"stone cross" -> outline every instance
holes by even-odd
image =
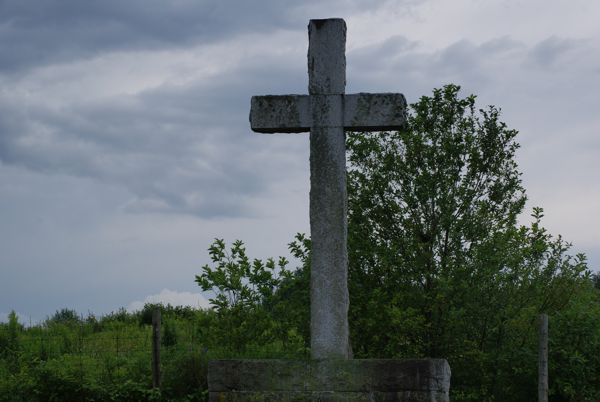
[[[401,129],[405,121],[406,101],[402,94],[393,93],[371,94],[362,93],[345,95],[345,55],[346,25],[343,19],[310,20],[308,57],[309,95],[253,96],[251,102],[250,122],[252,130],[261,133],[296,133],[310,131],[310,222],[312,246],[311,255],[311,355],[313,359],[340,358],[345,359],[350,357],[348,318],[349,299],[347,282],[348,270],[347,243],[347,211],[345,131],[380,131]]]

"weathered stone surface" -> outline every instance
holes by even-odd
[[[253,96],[251,100],[250,123],[253,131],[263,133],[291,133],[308,132],[312,123],[312,118],[310,112],[310,101],[308,95],[279,95],[277,96],[267,95],[265,96]]]
[[[345,135],[342,127],[318,127],[312,126],[310,136],[310,177],[311,183],[310,198],[311,256],[311,356],[317,359],[330,358],[349,358],[349,332],[347,319],[349,303],[349,297],[347,283],[347,207],[345,153]]]
[[[343,108],[343,103],[342,99],[345,95],[311,95],[310,97],[311,119],[312,117],[311,127],[317,127],[326,128],[330,127],[337,128],[343,128],[344,117]]]
[[[342,124],[345,130],[354,131],[374,131],[397,130],[404,126],[406,119],[406,101],[403,95],[398,93],[389,93],[377,94],[359,93],[359,94],[335,95],[281,95],[253,96],[251,102],[250,123],[253,131],[263,133],[293,133],[308,132],[313,124],[313,119],[311,110],[320,110],[323,114],[316,117],[320,120],[314,124],[323,127],[335,127],[340,126],[339,115],[344,115]]]
[[[346,75],[345,71],[346,65],[345,51],[346,35],[346,25],[344,19],[314,19],[309,22],[308,29],[309,35],[308,64],[309,86],[309,94],[341,94],[345,93]]]
[[[310,179],[311,183],[310,198],[311,254],[311,356],[316,359],[336,359],[349,357],[349,341],[348,316],[349,298],[347,284],[347,207],[345,153],[345,135],[343,127],[343,109],[342,99],[345,89],[345,50],[346,24],[340,19],[311,20],[309,24],[309,86],[311,115],[312,119],[310,131]]]
[[[443,393],[424,391],[379,392],[309,392],[294,391],[288,392],[254,392],[233,391],[229,392],[209,392],[209,402],[312,402],[316,401],[323,402],[444,402],[449,401],[448,395]]]
[[[402,128],[406,121],[406,101],[403,95],[398,93],[387,93],[379,94],[360,93],[344,96],[344,126],[347,130],[358,131],[375,131],[398,130]]]
[[[268,400],[322,400],[326,397],[342,397],[352,401],[447,401],[450,382],[450,369],[446,361],[441,359],[389,360],[341,360],[288,361],[284,360],[222,360],[209,362],[209,391],[227,401]],[[250,396],[263,399],[242,399]]]

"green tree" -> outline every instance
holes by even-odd
[[[251,262],[247,255],[243,242],[238,240],[233,243],[228,253],[225,243],[222,239],[215,239],[209,250],[210,257],[215,266],[211,267],[207,264],[202,267],[202,275],[197,275],[195,280],[204,291],[215,291],[215,297],[208,299],[218,311],[222,311],[239,308],[251,308],[266,301],[272,297],[274,291],[283,277],[289,276],[289,272],[286,268],[288,262],[284,257],[280,257],[277,264],[274,259],[270,258],[264,264],[262,260],[255,259]]]
[[[514,226],[517,216],[523,209],[525,197],[514,157],[518,145],[514,140],[517,133],[498,120],[499,112],[494,107],[476,112],[474,95],[463,99],[458,98],[459,87],[452,85],[435,90],[432,97],[423,96],[418,103],[412,105],[406,130],[377,136],[365,134],[349,136],[349,237],[351,289],[353,322],[367,316],[369,328],[381,321],[381,313],[390,314],[385,321],[393,327],[401,327],[403,331],[382,331],[377,342],[359,337],[371,337],[372,331],[360,331],[353,334],[358,347],[357,354],[395,354],[408,352],[437,357],[444,353],[446,319],[450,319],[447,298],[453,297],[451,281],[456,279],[457,269],[462,269],[465,277],[475,274],[471,262],[474,251],[496,234]],[[392,307],[378,313],[381,304]],[[385,339],[388,337],[407,337],[407,339]],[[402,346],[403,342],[412,346],[407,350]],[[418,345],[410,340],[417,335]],[[360,301],[356,297],[368,297]],[[409,325],[397,325],[408,321]]]
[[[8,314],[8,324],[0,324],[0,357],[13,356],[19,351],[20,347],[19,339],[21,331],[23,330],[23,326],[18,321],[18,316],[14,310]]]
[[[271,257],[264,262],[258,259],[251,260],[247,255],[244,243],[236,240],[228,251],[222,239],[216,239],[210,247],[209,251],[214,267],[207,264],[202,268],[202,273],[196,276],[196,281],[203,291],[213,291],[215,296],[209,299],[216,312],[216,318],[212,324],[213,335],[220,339],[225,347],[234,353],[257,352],[257,348],[280,342],[282,347],[284,343],[293,343],[292,349],[301,353],[305,343],[297,329],[289,327],[287,319],[281,320],[276,313],[280,310],[281,303],[274,303],[274,295],[281,285],[285,283],[284,289],[291,289],[293,275],[287,268],[288,260],[280,256],[277,263]]]
[[[498,108],[476,109],[474,96],[459,98],[459,86],[449,85],[411,105],[406,130],[375,135],[357,133],[348,137],[349,161],[348,187],[349,201],[350,321],[353,346],[356,355],[366,357],[447,357],[453,368],[453,400],[531,400],[535,394],[535,343],[534,322],[537,312],[558,312],[568,304],[575,289],[586,279],[585,256],[570,257],[566,254],[570,246],[561,238],[552,238],[541,225],[542,209],[535,208],[531,226],[517,226],[517,217],[524,209],[526,198],[515,157],[519,145],[515,140],[517,133],[501,121]]]
[[[80,323],[81,319],[77,312],[72,309],[64,308],[60,310],[57,310],[53,316],[47,320],[47,324],[58,323],[62,324],[75,325]]]
[[[298,336],[297,340],[303,344],[306,351],[308,350],[310,343],[310,251],[311,241],[303,234],[297,233],[293,241],[288,244],[289,249],[293,257],[300,262],[300,266],[294,271],[284,277],[281,281],[271,300],[266,306],[276,320],[280,338],[284,339],[288,336]]]

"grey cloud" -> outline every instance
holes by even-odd
[[[105,51],[187,46],[196,43],[208,43],[247,32],[267,32],[279,29],[304,29],[311,9],[318,5],[322,13],[323,6],[319,0],[311,0],[300,2],[293,0],[268,0],[259,2],[224,0],[128,0],[93,0],[89,1],[71,0],[2,0],[0,7],[0,71],[15,72],[33,66],[94,56]],[[332,11],[340,9],[349,12],[360,9],[367,4],[373,9],[377,8],[365,0],[353,1],[337,0],[328,3],[326,7]],[[414,1],[403,0],[408,4]]]
[[[404,55],[413,53],[418,46],[418,42],[412,41],[405,37],[400,35],[395,35],[378,44],[366,47],[356,49],[348,54],[348,67],[351,71],[356,70],[364,73],[369,71],[381,69],[382,66],[389,66],[396,60]]]
[[[191,214],[207,218],[223,216],[253,216],[249,201],[263,192],[269,182],[282,178],[285,171],[295,169],[285,157],[297,148],[278,149],[278,141],[272,142],[251,133],[248,122],[250,96],[260,88],[276,89],[291,81],[290,89],[294,89],[294,79],[305,87],[305,79],[291,78],[283,61],[269,71],[256,65],[249,64],[212,80],[193,82],[187,85],[165,85],[133,95],[101,100],[76,100],[60,108],[37,104],[31,105],[0,98],[0,113],[10,118],[0,120],[0,161],[47,174],[65,174],[80,177],[86,177],[127,188],[135,197],[124,209],[131,212],[158,212]]]
[[[349,81],[349,85],[354,85],[356,90],[368,90],[369,86],[381,90],[386,86],[401,86],[403,91],[412,97],[413,102],[416,97],[427,93],[434,87],[439,87],[450,82],[460,84],[469,89],[476,89],[479,94],[484,93],[493,88],[511,88],[515,91],[525,90],[525,84],[532,87],[539,81],[540,65],[564,69],[565,73],[560,76],[569,79],[572,88],[588,86],[588,74],[575,73],[571,74],[565,71],[587,70],[598,64],[594,60],[596,51],[588,46],[587,41],[553,37],[548,38],[531,47],[508,37],[501,37],[479,44],[466,40],[462,40],[438,51],[426,52],[420,50],[419,44],[401,36],[397,36],[367,49],[358,49],[348,55],[355,81]],[[582,57],[590,60],[586,63],[582,61]],[[510,86],[518,82],[523,85]],[[564,88],[570,93],[569,88]]]
[[[18,130],[14,125],[0,133],[0,158],[3,162],[50,174],[64,174],[94,179],[123,186],[142,200],[159,200],[164,206],[163,211],[196,214],[202,216],[242,214],[245,198],[263,190],[260,170],[244,169],[252,155],[252,145],[243,139],[244,134],[241,130],[221,131],[201,124],[196,118],[178,120],[161,112],[160,105],[142,99],[144,112],[133,110],[112,110],[108,105],[82,110],[71,110],[63,114],[39,113],[35,122],[22,122]],[[238,194],[236,201],[223,202],[232,194]],[[235,163],[228,163],[229,158],[235,159]],[[128,113],[129,120],[122,117]]]
[[[569,56],[572,51],[585,45],[585,41],[566,38],[560,38],[553,36],[542,41],[534,46],[530,53],[531,59],[538,68],[549,68],[553,67]]]
[[[588,268],[596,272],[600,272],[600,248],[591,248],[593,249],[583,251],[586,255],[588,258]]]
[[[84,2],[76,0],[52,0],[41,2],[29,0],[8,0],[0,3],[0,22],[3,53],[1,70],[9,70],[25,66],[89,56],[108,50],[146,49],[168,46],[183,46],[195,41],[211,41],[249,29],[260,29],[260,15],[253,15],[249,2],[237,3],[234,9],[231,1],[172,1],[140,0],[126,1],[108,0]],[[274,29],[274,24],[265,24],[264,28]],[[244,14],[251,18],[236,18]]]

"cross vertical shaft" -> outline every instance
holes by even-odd
[[[310,20],[308,57],[309,95],[265,95],[252,97],[249,119],[252,130],[259,133],[301,133],[310,131],[310,222],[312,243],[311,256],[311,361],[251,360],[226,360],[209,362],[208,380],[210,401],[230,401],[247,402],[266,399],[286,401],[297,400],[383,400],[406,401],[421,400],[445,402],[449,401],[450,369],[447,362],[441,359],[413,360],[351,360],[348,320],[349,297],[348,290],[347,209],[345,131],[385,131],[402,129],[406,121],[406,100],[401,93],[371,93],[345,94],[345,53],[346,25],[342,19]]]
[[[347,282],[348,263],[347,250],[347,212],[345,142],[343,100],[345,89],[345,53],[346,25],[342,19],[311,20],[309,24],[309,40],[308,61],[311,122],[310,131],[310,221],[312,246],[311,255],[311,357],[316,359],[349,357],[348,311],[349,301]]]

